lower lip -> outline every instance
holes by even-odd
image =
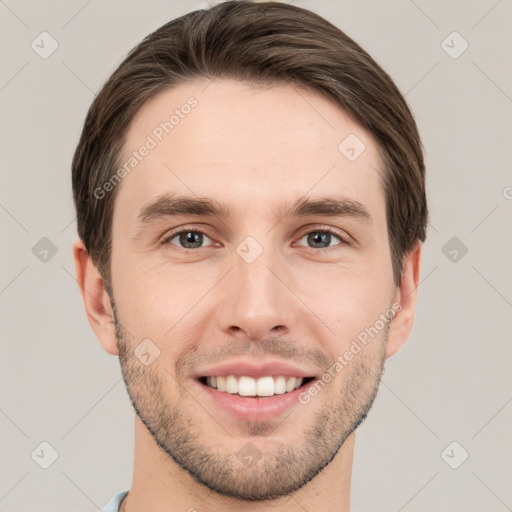
[[[206,394],[217,406],[228,412],[236,418],[243,421],[256,422],[261,422],[271,420],[277,418],[293,408],[298,403],[298,398],[301,393],[307,390],[309,386],[315,383],[315,379],[297,389],[283,394],[275,395],[271,397],[243,397],[219,391],[196,380],[196,381]]]

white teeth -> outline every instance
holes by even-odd
[[[256,396],[256,382],[254,378],[242,376],[238,381],[238,391],[239,395],[244,396]]]
[[[286,391],[289,392],[295,389],[296,380],[295,377],[292,377],[288,379],[286,383]]]
[[[272,377],[268,376],[269,377],[263,377],[258,379],[256,383],[256,394],[259,396],[274,396],[274,381]]]
[[[226,390],[226,386],[224,377],[218,376],[217,379],[217,390],[225,392]]]
[[[232,375],[228,375],[226,379],[226,392],[232,394],[238,393],[238,382],[236,378]]]
[[[206,377],[206,384],[221,391],[242,396],[258,396],[267,397],[292,391],[299,388],[303,382],[303,378],[276,376],[278,377],[267,376],[256,379],[248,376],[242,376],[238,378],[233,375],[228,376]]]
[[[274,393],[277,394],[282,394],[286,392],[286,378],[282,376],[280,376],[275,379],[274,384]]]

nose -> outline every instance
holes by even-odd
[[[248,263],[236,254],[234,256],[234,268],[229,274],[228,281],[223,290],[224,295],[221,309],[217,317],[220,329],[231,336],[238,337],[245,340],[258,341],[270,336],[281,336],[289,334],[291,325],[293,325],[298,306],[294,301],[291,293],[284,283],[287,279],[284,271],[275,257],[269,251],[265,251],[255,261]]]

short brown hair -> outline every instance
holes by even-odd
[[[158,92],[195,80],[231,78],[251,83],[272,84],[290,84],[311,90],[332,99],[372,134],[378,144],[384,165],[382,176],[386,199],[386,214],[395,283],[400,284],[404,256],[426,237],[427,209],[425,190],[425,170],[421,142],[413,116],[404,98],[387,73],[355,42],[339,29],[321,17],[305,9],[277,2],[257,3],[241,0],[224,2],[208,10],[197,10],[167,23],[149,35],[132,50],[108,80],[94,100],[88,112],[72,164],[73,193],[77,214],[78,233],[109,290],[111,284],[112,220],[117,186],[99,200],[94,192],[111,178],[120,164],[120,157],[130,123],[143,104]]]

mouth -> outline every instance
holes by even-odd
[[[301,403],[299,399],[301,394],[307,392],[307,388],[313,385],[318,379],[314,377],[296,377],[273,375],[264,376],[257,378],[246,376],[236,376],[232,375],[218,376],[205,376],[193,379],[205,398],[212,406],[212,414],[221,417],[226,413],[236,420],[253,423],[277,420],[287,414]]]
[[[226,394],[247,398],[270,398],[279,395],[285,395],[305,387],[316,378],[313,377],[271,376],[272,375],[255,378],[248,376],[242,376],[227,375],[223,376],[203,376],[197,380],[204,386]]]

